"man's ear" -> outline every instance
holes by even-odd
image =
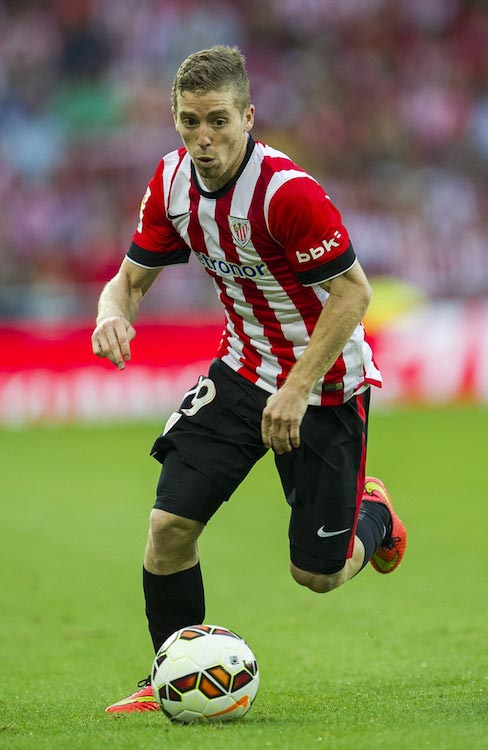
[[[245,132],[249,132],[252,128],[254,124],[254,117],[255,107],[251,104],[247,110],[245,114],[244,127]]]

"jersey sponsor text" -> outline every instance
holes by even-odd
[[[205,254],[197,252],[196,256],[204,268],[214,272],[219,275],[225,277],[232,276],[235,278],[242,278],[251,279],[257,277],[263,277],[267,275],[267,267],[265,263],[251,264],[240,264],[212,258]]]

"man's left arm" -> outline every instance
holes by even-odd
[[[291,451],[300,444],[300,426],[308,404],[309,395],[316,382],[332,367],[367,310],[371,296],[371,287],[358,261],[348,271],[322,284],[329,296],[319,317],[309,343],[302,355],[292,368],[283,386],[268,398],[262,417],[262,437],[264,445],[279,454]]]

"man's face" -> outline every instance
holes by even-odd
[[[212,192],[224,186],[236,173],[245,155],[247,143],[247,134],[253,125],[254,117],[254,109],[252,105],[242,113],[236,104],[234,92],[230,87],[203,93],[185,91],[177,93],[177,111],[173,112],[176,129],[189,153],[197,171],[204,183]]]

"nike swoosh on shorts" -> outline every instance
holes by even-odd
[[[350,530],[350,527],[347,528],[342,530],[334,531],[329,532],[324,530],[323,526],[317,531],[317,535],[322,538],[327,538],[339,535],[345,533]]]

